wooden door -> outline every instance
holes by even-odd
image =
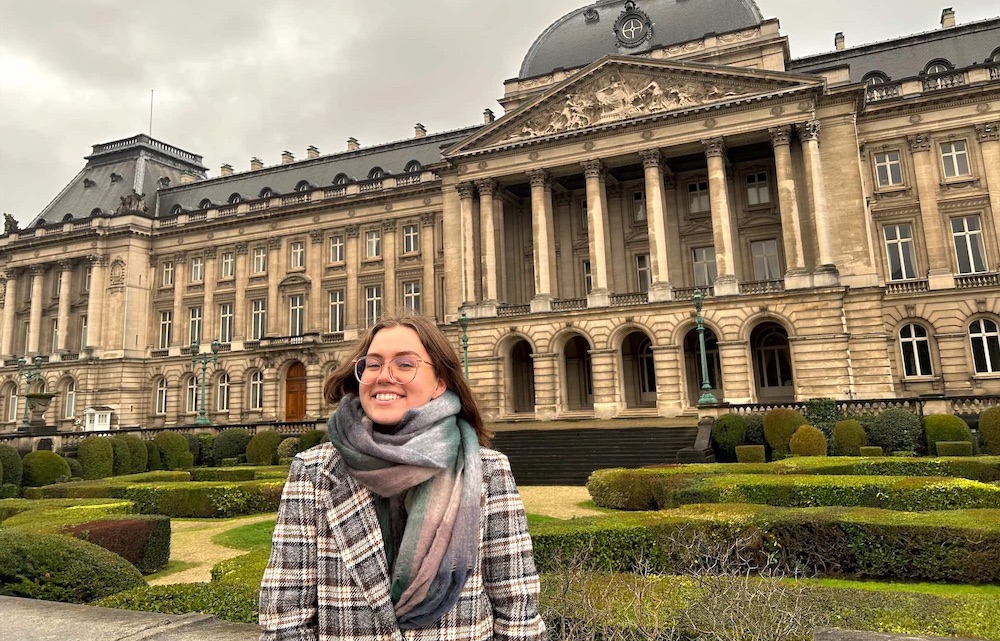
[[[289,369],[286,378],[286,396],[285,401],[286,413],[285,420],[289,422],[295,422],[304,420],[306,413],[306,373],[305,366],[301,363],[295,363]]]

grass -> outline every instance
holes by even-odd
[[[234,528],[220,533],[212,537],[212,542],[218,545],[240,550],[251,551],[259,549],[270,549],[272,537],[275,526],[275,520],[268,520]]]
[[[916,593],[950,597],[969,596],[979,596],[996,598],[1000,603],[1000,585],[976,585],[945,583],[879,581],[867,581],[824,578],[820,579],[788,579],[805,585],[833,588],[841,588],[879,592]]]
[[[170,560],[164,568],[155,573],[145,576],[146,580],[150,581],[164,578],[179,572],[198,566],[200,563],[175,560]]]

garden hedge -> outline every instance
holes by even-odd
[[[266,466],[277,463],[277,449],[284,437],[279,432],[271,430],[264,430],[255,434],[248,443],[246,450],[247,462],[252,465]]]
[[[201,457],[201,441],[199,438],[199,434],[187,433],[183,435],[188,443],[188,449],[192,456],[192,466],[200,463]]]
[[[735,460],[735,448],[745,443],[746,429],[745,420],[741,415],[729,413],[719,417],[712,423],[712,439],[721,460],[728,461]]]
[[[176,518],[220,518],[277,511],[284,482],[278,481],[251,481],[243,483],[199,482],[153,484],[113,485],[107,490],[112,497],[132,501],[140,514],[160,514]]]
[[[328,439],[328,434],[326,430],[308,430],[300,436],[299,451],[301,452],[312,448]]]
[[[796,430],[789,442],[789,448],[792,454],[798,456],[827,456],[827,438],[821,430],[811,425],[801,425]]]
[[[783,457],[789,455],[789,441],[799,426],[806,424],[806,420],[801,413],[791,409],[779,408],[767,412],[763,418],[765,439],[776,457]]]
[[[865,425],[869,444],[882,447],[885,453],[900,451],[915,451],[919,452],[924,450],[924,431],[920,418],[911,412],[901,408],[891,408],[874,417],[862,417],[858,420]]]
[[[171,539],[170,518],[162,515],[131,515],[127,516],[109,517],[102,520],[64,527],[63,532],[79,539],[88,541],[117,554],[131,563],[143,574],[151,574],[165,567],[169,560]]]
[[[979,414],[978,430],[983,440],[986,453],[992,455],[1000,455],[1000,407],[990,407]]]
[[[224,459],[237,458],[246,453],[246,448],[251,439],[250,435],[246,430],[239,428],[231,428],[223,431],[216,436],[213,446],[213,460],[217,465],[222,463]]]
[[[147,469],[150,471],[157,471],[163,469],[162,460],[159,448],[151,441],[143,441],[147,451]]]
[[[859,448],[859,452],[861,456],[866,457],[883,457],[883,448],[880,446],[864,446]]]
[[[973,443],[964,441],[937,441],[935,447],[939,455],[943,457],[970,457],[974,456]]]
[[[243,468],[198,468],[191,470],[191,481],[218,481],[235,482],[250,481],[255,479],[255,470],[252,468],[245,467]]]
[[[180,614],[195,613],[210,614],[224,620],[241,623],[257,623],[258,593],[256,589],[250,589],[237,586],[206,583],[190,583],[156,586],[141,587],[107,597],[92,604],[102,607],[168,614]]]
[[[20,486],[10,483],[4,483],[0,485],[0,499],[13,498],[20,496]]]
[[[833,431],[833,435],[838,447],[840,454],[848,456],[859,456],[861,447],[867,446],[867,436],[862,425],[857,421],[852,419],[836,422]]]
[[[745,443],[752,445],[766,445],[766,440],[764,434],[764,427],[763,416],[758,414],[752,414],[744,416],[745,426]]]
[[[59,480],[67,481],[70,477],[71,472],[67,461],[55,452],[40,450],[27,454],[22,461],[23,469],[22,484],[26,487],[37,487],[54,483]]]
[[[78,479],[82,479],[83,473],[82,466],[77,458],[63,456],[69,466],[71,480]]]
[[[121,436],[115,436],[108,439],[111,443],[113,452],[113,476],[126,475],[134,472],[133,468],[131,450],[127,441]]]
[[[114,472],[113,462],[114,458],[113,451],[113,446],[110,439],[94,435],[85,438],[78,444],[77,457],[83,467],[83,479],[98,479],[112,476]]]
[[[146,472],[148,469],[148,453],[144,441],[137,436],[129,434],[123,437],[128,445],[131,453],[132,463],[129,474],[137,474]]]
[[[766,448],[762,445],[740,445],[735,447],[736,458],[739,463],[766,463]]]
[[[199,441],[199,459],[195,462],[199,465],[210,466],[214,464],[213,453],[215,439],[215,435],[210,433],[199,433],[197,437]]]
[[[300,450],[300,439],[297,437],[289,437],[282,440],[278,447],[277,453],[280,464],[281,459],[293,459]]]
[[[0,521],[4,529],[22,529],[38,533],[57,533],[62,527],[104,519],[112,515],[128,514],[134,511],[132,502],[110,499],[52,499],[34,500],[13,498],[0,501]]]
[[[3,472],[0,476],[0,484],[12,484],[17,486],[21,485],[23,469],[21,458],[16,449],[5,443],[0,443],[0,463],[3,467]]]
[[[193,467],[193,458],[188,446],[187,440],[183,435],[170,432],[161,432],[154,438],[153,442],[160,451],[162,467],[167,470],[186,470]]]
[[[975,440],[968,425],[964,420],[957,416],[946,414],[937,414],[924,417],[924,426],[928,452],[932,455],[944,455],[937,451],[936,445],[938,441],[967,441],[975,447]]]

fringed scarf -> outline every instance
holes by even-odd
[[[375,431],[372,421],[364,415],[359,398],[353,394],[343,398],[329,422],[329,439],[340,453],[351,476],[378,496],[389,498],[397,507],[400,499],[408,514],[397,555],[390,555],[391,593],[400,629],[424,628],[436,623],[454,606],[465,583],[477,563],[480,513],[481,462],[477,435],[473,427],[458,417],[461,405],[456,393],[447,392],[419,408],[407,411],[393,435]],[[385,541],[392,542],[391,520],[383,508],[380,512],[380,524]]]

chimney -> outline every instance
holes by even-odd
[[[941,28],[950,28],[956,26],[956,16],[955,11],[951,8],[946,8],[942,10],[941,19]]]
[[[320,156],[320,152],[318,148],[314,146],[309,146],[307,149],[307,158],[310,159],[318,158]]]
[[[495,120],[495,116],[494,112],[490,109],[486,109],[483,113],[484,119],[484,124],[492,124]]]
[[[289,151],[282,151],[281,160],[281,164],[284,165],[293,163],[295,159],[293,154]]]
[[[359,142],[355,137],[350,137],[347,141],[347,151],[358,151],[361,147]]]
[[[836,50],[840,51],[845,49],[845,37],[843,32],[837,32],[835,35],[835,46]]]
[[[414,137],[419,138],[423,137],[427,135],[427,130],[425,126],[420,123],[416,123],[414,130]]]
[[[250,161],[250,171],[256,171],[264,169],[264,163],[260,158],[256,157],[252,157]]]
[[[191,184],[197,181],[197,177],[189,173],[183,173],[180,177],[179,184],[183,185]]]
[[[229,164],[223,164],[220,169],[220,175],[223,177],[232,176],[234,172],[233,167]]]

